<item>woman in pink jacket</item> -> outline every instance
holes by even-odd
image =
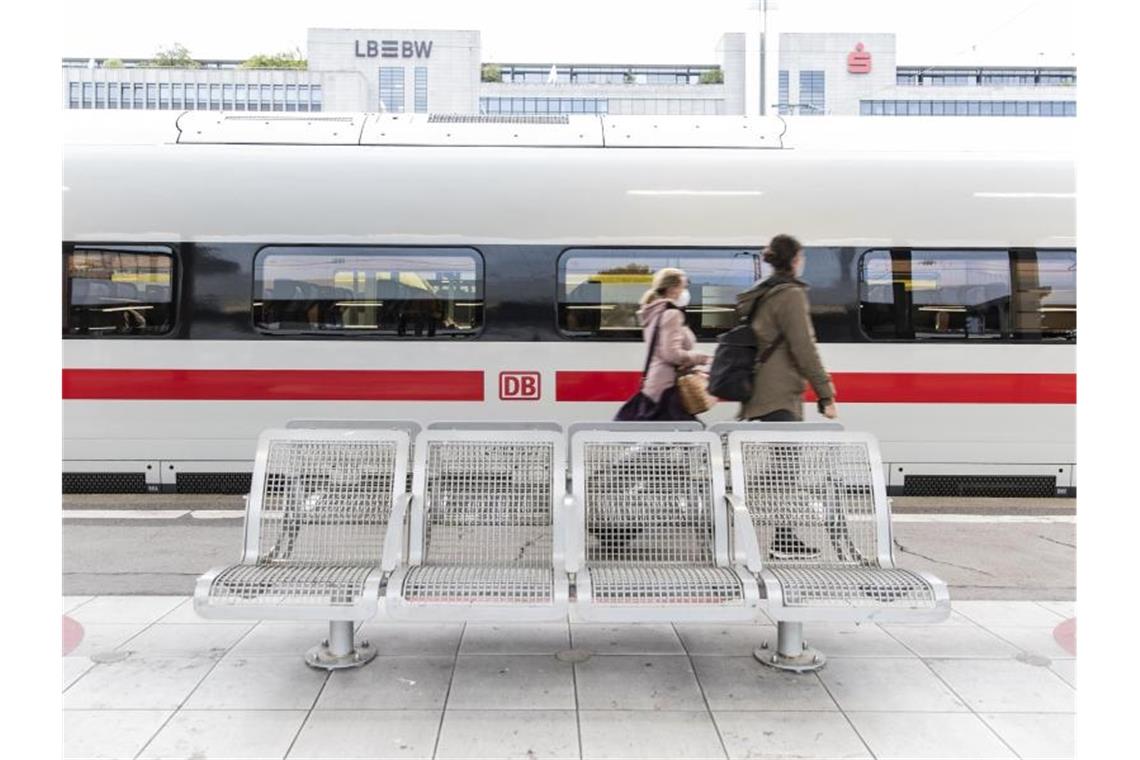
[[[685,323],[684,309],[690,301],[687,276],[682,270],[674,268],[662,268],[655,273],[651,287],[641,298],[638,319],[643,329],[643,339],[647,347],[652,344],[655,331],[657,335],[641,393],[662,407],[661,419],[696,419],[683,410],[675,388],[678,371],[710,363],[711,357],[695,350],[695,336]]]

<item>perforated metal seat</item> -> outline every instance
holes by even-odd
[[[870,434],[825,430],[733,430],[727,433],[734,500],[738,500],[737,549],[750,556],[747,566],[757,574],[767,598],[768,614],[780,625],[778,656],[788,655],[789,662],[803,658],[801,621],[940,621],[951,612],[946,585],[933,575],[896,568],[892,552],[890,515],[878,442]],[[822,662],[819,652],[811,655]]]
[[[386,590],[385,614],[395,619],[475,620],[558,620],[566,616],[569,587],[563,562],[561,508],[565,495],[564,437],[552,430],[474,429],[465,426],[461,429],[429,429],[417,439],[406,560],[400,552],[404,537],[399,513],[393,513],[383,567],[392,571]]]
[[[579,429],[571,437],[573,472],[573,547],[569,569],[576,574],[576,603],[570,611],[574,619],[593,621],[752,620],[756,617],[759,593],[754,578],[731,567],[720,439],[712,433],[679,431],[664,432],[614,431]]]
[[[266,431],[260,437],[246,516],[243,558],[238,564],[213,569],[198,579],[194,599],[195,610],[203,617],[230,619],[311,619],[330,620],[330,645],[309,653],[310,664],[337,668],[358,662],[362,653],[352,647],[352,622],[370,618],[377,612],[383,575],[380,565],[389,516],[395,503],[403,503],[410,437],[403,430],[287,429]]]

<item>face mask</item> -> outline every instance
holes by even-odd
[[[690,303],[691,295],[689,290],[685,289],[675,300],[674,302],[679,308],[684,308]]]

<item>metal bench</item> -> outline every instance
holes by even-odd
[[[810,431],[734,430],[727,434],[734,501],[738,502],[735,514],[751,521],[747,526],[737,525],[738,549],[753,538],[755,547],[739,557],[758,577],[768,601],[768,615],[778,622],[776,651],[756,651],[761,662],[786,670],[805,671],[822,667],[826,658],[803,642],[803,621],[941,621],[950,615],[947,585],[932,575],[895,568],[893,556],[890,517],[880,453],[876,439],[871,434],[825,430]],[[772,551],[792,535],[819,552],[814,555],[774,557]]]
[[[245,520],[243,553],[240,563],[212,569],[198,579],[194,596],[194,609],[202,617],[228,619],[316,619],[329,621],[329,639],[306,653],[306,662],[313,667],[332,669],[362,665],[376,654],[366,641],[354,646],[353,622],[371,618],[377,611],[382,576],[380,563],[390,512],[403,509],[409,446],[409,435],[402,430],[274,429],[260,435]]]
[[[571,437],[573,489],[570,511],[573,520],[568,538],[568,570],[576,574],[576,600],[570,611],[573,618],[585,621],[705,621],[754,620],[758,614],[759,590],[751,574],[739,572],[731,565],[720,438],[709,432],[646,432],[579,429]]]
[[[406,544],[401,502],[389,525],[383,568],[391,572],[386,589],[385,616],[394,619],[468,620],[560,620],[566,617],[570,589],[564,566],[562,508],[565,497],[565,446],[562,434],[548,430],[429,429],[418,437]]]

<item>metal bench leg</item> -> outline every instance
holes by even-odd
[[[371,661],[376,655],[376,651],[367,640],[354,646],[354,621],[338,621],[329,622],[329,637],[319,645],[312,648],[305,655],[306,664],[317,669],[332,670],[359,667]]]
[[[809,647],[803,639],[803,624],[799,622],[777,622],[777,642],[776,651],[772,652],[767,641],[761,648],[754,650],[754,657],[760,662],[773,668],[800,673],[814,671],[823,667],[827,661],[825,655]]]

